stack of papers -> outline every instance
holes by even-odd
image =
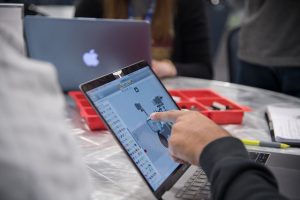
[[[274,140],[278,142],[281,142],[293,145],[300,145],[300,108],[294,107],[295,108],[289,107],[282,107],[274,105],[275,106],[272,105],[267,107],[267,116],[266,114],[269,124],[270,129]]]

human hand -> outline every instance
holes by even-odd
[[[205,146],[211,142],[219,138],[229,136],[228,132],[203,115],[198,112],[194,111],[179,111],[175,111],[160,112],[152,113],[150,117],[153,120],[174,122],[171,135],[168,141],[169,145],[169,151],[174,160],[178,162],[187,162],[191,164],[198,165],[200,155]]]
[[[159,78],[168,77],[172,77],[177,75],[177,71],[173,63],[169,60],[162,60],[160,61],[156,60],[152,60],[152,68],[155,73]]]

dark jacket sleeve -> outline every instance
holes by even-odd
[[[286,200],[286,198],[279,194],[277,183],[273,175],[264,165],[256,163],[248,158],[248,154],[244,146],[238,139],[231,137],[226,137],[214,141],[206,146],[200,157],[201,166],[206,173],[211,184],[211,188],[212,194],[215,200],[256,200]]]
[[[210,79],[213,77],[213,73],[210,52],[210,41],[208,31],[207,19],[204,0],[177,0],[177,11],[175,15],[174,23],[174,27],[175,35],[173,46],[172,61],[174,62],[178,72],[178,75],[185,76],[193,77]]]

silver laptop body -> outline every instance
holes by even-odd
[[[280,193],[292,200],[300,200],[300,192],[299,188],[300,178],[300,156],[298,155],[285,154],[272,152],[259,151],[249,150],[250,152],[254,152],[259,154],[257,158],[253,160],[259,163],[266,165],[271,171],[274,175],[277,181],[279,188]],[[187,198],[193,195],[192,191],[184,196],[179,197],[179,195],[184,189],[188,184],[194,174],[199,167],[191,166],[169,191],[164,194],[163,199],[199,199],[197,198]],[[195,194],[199,194],[199,191],[195,191]]]
[[[29,57],[53,63],[57,69],[59,81],[64,91],[77,90],[80,83],[81,83],[117,70],[119,68],[130,64],[140,60],[145,60],[151,63],[150,43],[151,39],[150,25],[147,21],[127,20],[118,20],[96,19],[86,18],[64,19],[41,17],[35,17],[25,17],[24,22],[27,47]]]

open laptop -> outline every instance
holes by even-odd
[[[178,109],[176,104],[146,62],[140,62],[115,72],[80,85],[81,89],[111,131],[114,137],[145,181],[157,199],[211,199],[210,185],[203,171],[199,167],[180,164],[173,161],[169,154],[167,147],[167,141],[171,133],[171,129],[172,123],[156,122],[149,119],[149,115],[153,112],[157,112]],[[300,181],[300,156],[261,152],[256,154],[252,152],[250,157],[260,163],[268,165],[278,179],[281,192],[292,199],[296,199],[300,197],[299,191],[297,188]]]
[[[144,60],[151,61],[151,56],[150,45],[151,39],[150,25],[147,21],[133,20],[120,20],[98,19],[85,18],[65,19],[53,18],[37,16],[26,16],[24,20],[25,35],[27,46],[28,56],[32,58],[50,62],[56,66],[59,80],[61,86],[64,91],[74,90],[78,90],[78,84],[106,74],[128,65],[139,60]]]

